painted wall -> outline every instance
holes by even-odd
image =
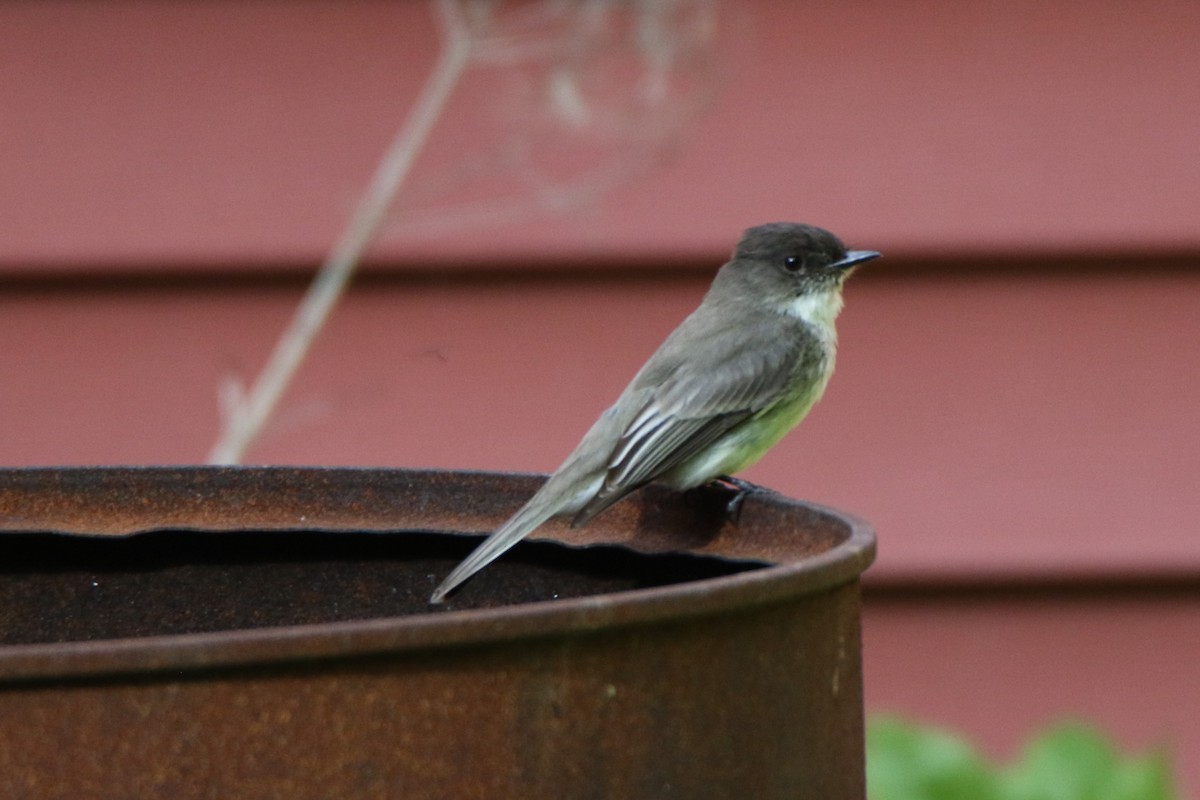
[[[1200,242],[1194,211],[1200,204],[1200,95],[1194,81],[1200,10],[1194,3],[1068,0],[981,5],[939,0],[900,3],[854,2],[801,10],[786,0],[725,3],[710,28],[675,19],[697,44],[676,59],[660,102],[613,99],[645,89],[627,30],[582,58],[526,59],[508,73],[488,63],[469,71],[401,205],[406,211],[377,250],[377,259],[399,269],[435,261],[444,267],[724,256],[736,230],[767,219],[807,219],[905,257],[1152,254],[1194,255]],[[0,7],[0,232],[0,267],[11,273],[43,268],[170,270],[193,267],[300,269],[322,257],[435,62],[439,31],[426,3],[366,2],[93,2],[46,0]],[[581,198],[523,192],[496,162],[535,163],[545,180],[572,175],[571,157],[605,165],[605,142],[625,144],[656,166],[587,207],[552,215],[484,214],[503,223],[478,230],[431,227],[427,211],[448,207],[462,214],[468,200],[518,196],[558,204]],[[508,39],[553,41],[566,22],[533,23],[511,2],[497,25]],[[555,101],[554,66],[577,75],[584,124]],[[475,169],[472,190],[448,191],[463,169]]]
[[[338,309],[250,461],[549,471],[676,322],[694,306],[742,227],[776,217],[811,220],[884,254],[848,287],[839,369],[824,403],[747,477],[869,518],[880,533],[880,560],[867,579],[866,640],[868,704],[959,726],[999,753],[1009,753],[1032,727],[1069,713],[1100,721],[1130,747],[1172,743],[1187,788],[1200,788],[1200,657],[1200,421],[1194,343],[1200,339],[1200,165],[1199,6],[1191,3],[851,3],[800,13],[792,3],[763,1],[723,8],[712,42],[670,74],[681,83],[670,115],[617,106],[624,127],[569,133],[547,109],[544,62],[513,78],[480,67],[462,86],[361,280]],[[219,429],[219,386],[255,375],[437,56],[437,28],[423,3],[34,2],[0,6],[0,407],[0,458],[6,465],[201,462]],[[577,153],[630,171],[594,199],[574,182]],[[570,191],[523,190],[508,162],[544,167]],[[612,86],[600,81],[589,100],[612,111]],[[614,163],[614,141],[642,155]],[[457,188],[465,164],[481,182]],[[621,63],[595,74],[628,78]]]

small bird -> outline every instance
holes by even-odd
[[[836,352],[835,320],[843,305],[842,284],[857,266],[881,255],[873,251],[848,251],[838,238],[826,230],[807,224],[776,222],[747,229],[700,304],[662,343],[611,407],[600,416],[575,449],[528,502],[462,561],[435,590],[430,603],[440,603],[452,591],[552,517],[573,515],[572,526],[582,525],[629,493],[655,480],[682,491],[734,474],[757,461],[807,414],[823,393],[833,371]]]

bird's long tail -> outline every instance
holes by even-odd
[[[561,511],[559,504],[547,501],[542,491],[537,494],[483,542],[448,575],[432,594],[430,603],[440,603],[451,592],[480,570],[496,559],[535,529]]]

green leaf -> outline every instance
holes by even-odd
[[[1143,757],[1130,760],[1122,764],[1115,777],[1111,794],[1107,796],[1113,800],[1174,800],[1175,796],[1169,760],[1165,753],[1160,752]]]
[[[1002,786],[1004,800],[1169,800],[1172,796],[1169,767],[1163,756],[1121,759],[1109,739],[1092,729],[1077,722],[1058,726],[1034,738],[1026,748],[1022,760],[1007,771]]]
[[[1117,769],[1117,756],[1109,743],[1095,732],[1074,724],[1060,727],[1034,738],[1025,749],[1023,759],[1010,770],[1004,783],[1006,796],[1016,800],[1099,800],[1101,789],[1111,784]]]
[[[1175,800],[1168,757],[1161,753],[1130,757],[1120,755],[1110,740],[1090,726],[1074,723],[1058,725],[1034,737],[1024,749],[1021,759],[1007,769],[992,769],[965,740],[950,733],[888,717],[872,717],[867,726],[867,783],[870,800]]]
[[[998,800],[996,780],[978,754],[963,740],[947,733],[913,725],[891,718],[873,718],[867,729],[867,782],[869,798],[877,800]]]

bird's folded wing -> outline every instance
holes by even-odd
[[[609,458],[604,480],[595,497],[582,508],[575,519],[575,524],[582,524],[629,492],[656,479],[703,451],[732,429],[774,403],[787,391],[790,363],[783,353],[744,353],[712,370],[690,370],[686,374],[673,376],[659,385],[621,435]]]

